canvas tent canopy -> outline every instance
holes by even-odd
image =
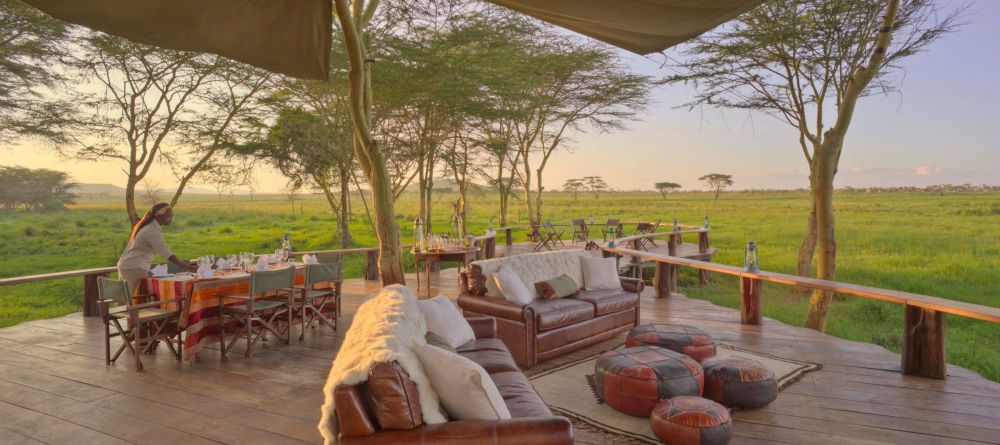
[[[139,42],[172,49],[212,53],[272,71],[300,78],[327,79],[329,74],[329,60],[332,32],[332,0],[21,0],[58,19]],[[639,54],[657,52],[700,35],[750,9],[763,0],[489,0],[494,3]]]

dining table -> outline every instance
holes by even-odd
[[[177,325],[184,330],[184,359],[189,360],[196,358],[203,350],[206,344],[219,344],[219,296],[249,295],[251,273],[236,269],[228,270],[214,270],[213,276],[209,278],[199,277],[194,274],[186,273],[146,277],[141,283],[141,292],[153,294],[157,300],[167,300],[183,298],[180,318]],[[304,281],[304,267],[301,263],[271,264],[269,270],[291,267],[296,267],[295,284],[300,286]],[[226,330],[232,332],[238,328],[235,320],[227,317]],[[176,309],[175,304],[164,304],[164,309]],[[233,299],[231,305],[244,304],[242,300]]]

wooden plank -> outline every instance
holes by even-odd
[[[0,286],[16,285],[76,277],[88,275],[95,275],[112,273],[117,271],[117,267],[103,267],[101,268],[96,268],[59,272],[44,274],[17,277],[5,278],[0,279]]]
[[[946,377],[945,326],[944,313],[930,309],[908,305],[904,305],[904,332],[901,359],[901,367],[904,374],[921,376],[931,378],[942,379]]]

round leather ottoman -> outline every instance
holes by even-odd
[[[716,350],[713,338],[697,328],[687,326],[668,324],[645,324],[633,328],[629,333],[626,339],[626,346],[651,345],[665,348],[688,355],[700,363],[705,358],[715,356]]]
[[[771,370],[758,362],[745,358],[733,356],[719,356],[705,359],[702,364],[705,373],[704,396],[728,407],[755,408],[767,405],[777,397],[778,387],[774,374]]]
[[[659,402],[654,408],[650,416],[651,427],[655,435],[663,442],[670,445],[725,445],[730,441],[732,422],[729,412],[725,407],[715,402],[699,397],[680,396]]]
[[[595,366],[595,379],[597,394],[611,407],[624,413],[636,416],[648,417],[654,406],[661,400],[682,395],[700,396],[703,385],[703,372],[701,366],[688,356],[667,349],[651,346],[638,346],[608,351],[599,357]]]

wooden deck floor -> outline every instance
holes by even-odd
[[[323,327],[311,331],[305,341],[287,345],[269,341],[251,360],[234,353],[224,363],[213,349],[192,362],[178,365],[164,349],[145,360],[147,372],[135,373],[128,358],[113,366],[104,366],[100,321],[77,314],[0,329],[0,444],[63,444],[180,443],[287,444],[318,443],[317,423],[323,382],[354,311],[379,284],[351,279],[345,285],[343,328],[338,333]],[[950,367],[946,382],[900,375],[899,356],[875,345],[855,343],[767,319],[762,327],[741,327],[737,311],[681,296],[656,300],[648,289],[641,302],[643,320],[674,322],[698,326],[723,343],[746,349],[823,364],[823,369],[808,375],[781,392],[776,402],[762,409],[736,411],[733,444],[793,443],[814,444],[923,444],[1000,443],[1000,386],[962,368]],[[528,369],[529,374],[615,346],[618,338]],[[433,291],[455,296],[457,288],[454,268],[435,274]],[[578,444],[616,443],[615,439],[586,428],[576,429]]]

